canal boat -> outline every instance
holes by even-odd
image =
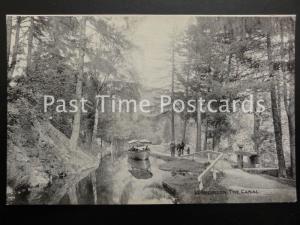
[[[128,142],[128,143],[130,147],[128,151],[128,156],[130,159],[139,160],[145,160],[149,159],[150,154],[150,150],[147,144],[151,144],[151,142],[145,139],[141,140],[133,140]]]

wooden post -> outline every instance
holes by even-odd
[[[217,178],[216,169],[213,169],[213,179],[216,180]]]
[[[203,190],[204,186],[203,188],[203,182],[201,177],[199,185],[199,189],[200,191]]]

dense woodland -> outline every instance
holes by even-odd
[[[180,92],[174,91],[174,95],[179,95],[184,100],[203,96],[207,99],[247,99],[251,93],[255,101],[260,98],[264,98],[268,108],[262,113],[257,113],[254,103],[253,124],[247,128],[253,130],[251,137],[253,144],[253,150],[259,154],[265,151],[276,151],[279,170],[279,176],[286,177],[287,166],[283,148],[283,138],[282,129],[288,127],[290,161],[292,177],[295,177],[295,132],[294,99],[294,40],[295,22],[293,18],[197,18],[195,23],[191,24],[184,35],[174,39],[173,53],[184,59],[180,67],[172,60],[174,69],[172,75],[176,77],[173,86],[178,85],[184,88]],[[199,109],[197,115],[190,115],[186,112],[181,115],[184,121],[182,139],[186,139],[186,124],[189,117],[193,117],[197,125],[196,150],[199,151],[203,148],[207,148],[207,136],[211,136],[213,140],[213,149],[217,146],[222,136],[236,132],[230,121],[232,113],[208,113],[202,114]],[[265,145],[266,141],[272,142],[272,138],[274,142],[268,150]],[[282,123],[283,113],[287,116],[287,125]],[[264,121],[273,120],[271,125],[264,127]],[[201,139],[203,131],[205,140],[203,146]],[[243,119],[238,123],[247,123]],[[174,126],[172,122],[172,131]]]
[[[40,138],[25,130],[38,120],[47,121],[70,139],[70,149],[95,155],[109,144],[119,145],[131,139],[148,138],[155,144],[184,141],[194,147],[195,151],[210,149],[217,151],[232,151],[232,144],[236,142],[234,136],[241,128],[250,131],[251,149],[260,155],[266,152],[275,153],[280,177],[295,177],[295,116],[294,112],[295,34],[295,20],[291,17],[279,17],[275,18],[261,17],[196,17],[191,20],[187,28],[183,33],[173,32],[169,48],[170,62],[170,88],[147,89],[135,69],[135,65],[129,53],[137,49],[129,35],[143,18],[129,17],[107,17],[87,16],[81,17],[7,16],[8,100],[8,157],[15,149],[11,145],[16,145],[30,157],[39,159],[40,155],[31,155],[28,151]],[[248,113],[252,118],[251,123],[246,119],[232,113],[201,113],[199,109],[194,113],[183,112],[178,114],[171,109],[163,113],[159,113],[156,106],[157,96],[162,93],[184,101],[196,98],[241,100],[247,99],[251,93],[255,99],[265,99],[267,109],[262,113]],[[149,116],[141,113],[99,113],[100,100],[94,97],[98,94],[107,95],[122,99],[134,99],[139,100],[144,96],[153,96],[153,112]],[[57,113],[53,110],[43,114],[43,95],[50,95],[66,100],[88,98],[88,113],[83,113],[79,110],[75,113]],[[222,144],[223,139],[228,139],[229,144],[226,149]],[[17,140],[16,132],[23,132]],[[288,142],[283,142],[284,136],[288,136]]]

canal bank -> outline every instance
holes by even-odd
[[[68,175],[61,179],[54,179],[51,185],[35,193],[29,193],[17,198],[15,204],[114,204],[159,204],[194,203],[217,202],[224,201],[223,196],[218,196],[203,194],[203,192],[199,192],[199,185],[198,176],[211,164],[208,162],[198,162],[188,159],[176,157],[171,157],[166,154],[160,154],[160,152],[152,151],[149,160],[133,160],[128,158],[126,151],[122,149],[114,152],[105,151],[100,159],[98,167],[85,170],[81,173],[76,175]],[[205,179],[206,187],[204,191],[217,191],[224,189],[218,186],[219,178],[214,182],[211,172]]]
[[[161,183],[170,173],[159,169],[159,165],[164,164],[164,160],[152,157],[146,163],[142,161],[138,162],[134,162],[128,159],[126,153],[122,153],[113,156],[109,155],[104,156],[101,160],[98,168],[90,169],[84,171],[78,175],[69,175],[60,179],[54,179],[51,185],[40,190],[16,195],[15,201],[11,204],[100,204],[171,204],[176,201],[170,194],[165,191]]]

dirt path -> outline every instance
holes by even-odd
[[[231,163],[226,160],[221,160],[216,164],[215,168],[223,172],[223,176],[218,181],[218,187],[210,188],[205,194],[193,196],[195,202],[200,203],[256,203],[279,202],[296,202],[296,188],[278,181],[274,177],[274,179],[263,176],[256,174],[251,174],[239,169],[232,168]],[[161,157],[171,158],[168,151],[160,146],[153,146],[151,149],[153,155]],[[187,203],[192,200],[193,199],[188,199]]]
[[[296,202],[296,188],[279,182],[275,180],[271,179],[255,174],[251,174],[239,169],[228,168],[223,170],[224,174],[224,178],[221,180],[220,185],[224,187],[228,190],[228,196],[227,202],[232,203],[242,203],[275,202]]]

